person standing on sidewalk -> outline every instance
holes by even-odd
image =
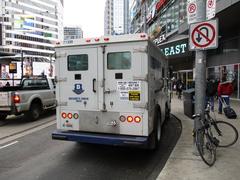
[[[224,76],[221,83],[219,83],[218,88],[218,94],[219,98],[217,99],[219,99],[218,103],[219,103],[218,113],[221,114],[222,114],[222,103],[223,99],[225,101],[227,105],[230,105],[230,97],[233,92],[233,87],[232,82],[228,81],[226,81],[226,76]]]
[[[215,84],[212,79],[211,81],[208,77],[206,85],[206,102],[205,107],[207,107],[207,103],[209,102],[210,104],[211,110],[213,113],[214,109],[214,98],[217,92],[217,86],[215,86]]]
[[[182,91],[183,87],[183,83],[181,79],[178,79],[176,83],[176,88],[178,95],[178,99],[181,99]]]

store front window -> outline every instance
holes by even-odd
[[[214,80],[219,81],[221,82],[223,77],[225,76],[227,80],[227,81],[231,81],[233,85],[234,89],[234,91],[231,97],[232,98],[240,98],[240,88],[239,90],[240,82],[240,71],[239,73],[240,64],[235,64],[231,65],[221,66],[212,67],[208,68],[207,71],[207,77]]]
[[[167,30],[166,28],[167,33],[169,33],[177,29],[178,29],[178,25],[179,25],[178,21],[179,15],[179,4],[177,3],[175,3],[171,5],[172,6],[168,8],[165,13],[161,15],[158,21],[161,27],[166,26],[167,26]]]
[[[185,0],[179,0],[179,24],[181,24],[187,22],[187,10],[186,12],[187,5],[187,1]]]

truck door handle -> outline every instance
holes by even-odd
[[[96,83],[96,79],[94,78],[92,82],[93,84],[93,92],[96,93],[95,84]]]
[[[103,92],[106,94],[115,93],[117,91],[115,90],[110,90],[109,88]]]

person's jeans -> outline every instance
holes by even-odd
[[[225,96],[224,94],[223,98],[221,95],[218,99],[220,99],[218,101],[219,105],[218,110],[219,113],[222,113],[222,102],[223,101],[225,101],[227,105],[230,105],[230,100],[229,96]],[[222,101],[221,101],[221,100],[222,100]]]
[[[207,96],[206,97],[205,109],[207,106],[208,101],[210,104],[210,109],[213,113],[214,109],[214,96],[209,96],[211,97]]]

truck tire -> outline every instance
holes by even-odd
[[[169,120],[170,118],[170,110],[166,104],[165,109],[165,120]]]
[[[41,105],[37,103],[33,103],[30,108],[29,112],[27,112],[27,116],[31,119],[30,120],[34,121],[38,119],[40,116],[42,110]]]
[[[0,120],[5,120],[7,116],[8,115],[0,114]]]
[[[156,110],[155,112],[154,119],[154,128],[150,138],[150,149],[155,150],[159,149],[158,148],[161,137],[161,117],[160,110]]]

